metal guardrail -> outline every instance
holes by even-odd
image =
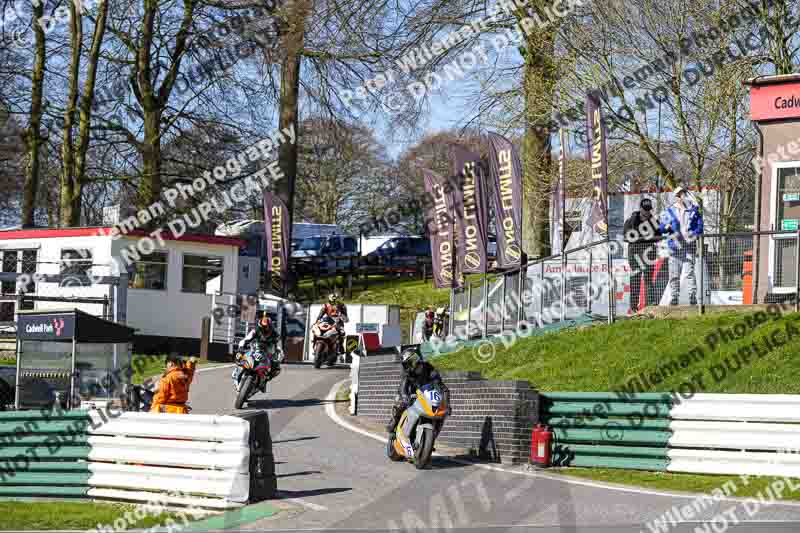
[[[542,393],[540,420],[553,427],[553,465],[570,466],[637,469],[695,473],[800,476],[800,395],[697,394],[687,399],[681,398],[676,403],[671,393],[648,393],[634,394],[610,393]]]

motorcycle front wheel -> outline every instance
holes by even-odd
[[[390,460],[395,462],[403,460],[403,458],[396,450],[394,446],[394,442],[396,437],[392,438],[390,435],[387,441],[387,456]]]
[[[431,460],[434,439],[432,429],[428,428],[424,428],[421,436],[419,449],[415,453],[415,459],[414,463],[416,468],[421,470],[426,468],[429,464]]]
[[[325,346],[324,341],[317,341],[314,345],[314,351],[315,357],[314,362],[314,366],[317,370],[321,367],[323,360],[325,350]]]
[[[239,390],[237,397],[235,401],[235,409],[241,409],[244,403],[246,402],[250,395],[250,390],[253,385],[253,377],[250,375],[246,375],[243,379],[241,384]]]

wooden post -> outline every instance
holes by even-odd
[[[208,361],[208,353],[209,349],[210,339],[211,317],[203,317],[201,327],[200,352],[199,356],[200,360],[204,361]]]

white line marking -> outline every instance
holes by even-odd
[[[230,364],[218,365],[210,367],[203,367],[196,369],[195,373],[198,373],[206,371],[228,368],[235,366],[235,365],[236,364],[232,363]]]
[[[548,474],[537,472],[514,470],[488,464],[477,463],[443,455],[434,451],[434,455],[445,458],[453,462],[499,472],[545,479],[569,484],[629,493],[685,499],[694,499],[704,494],[700,493],[677,493],[666,491],[658,491],[640,488],[627,487],[597,482],[580,480],[554,474]],[[341,418],[335,410],[333,401],[340,387],[351,380],[345,379],[335,384],[328,395],[326,407],[326,412],[331,419],[340,426],[375,440],[385,443],[387,437],[380,436],[354,426]],[[739,503],[746,502],[751,503],[753,498],[720,497],[714,498],[718,501],[727,501]],[[774,506],[800,507],[800,502],[780,501],[770,505]],[[753,520],[753,522],[760,522],[764,520]]]

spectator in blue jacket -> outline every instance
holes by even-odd
[[[660,231],[669,237],[667,241],[670,253],[669,262],[669,274],[671,294],[671,300],[670,305],[677,305],[680,293],[680,277],[684,264],[688,264],[689,268],[687,279],[691,306],[697,304],[697,287],[695,271],[695,259],[697,251],[696,238],[703,233],[703,220],[699,206],[688,198],[687,189],[679,186],[675,193],[676,199],[675,203],[661,214],[660,221]]]

